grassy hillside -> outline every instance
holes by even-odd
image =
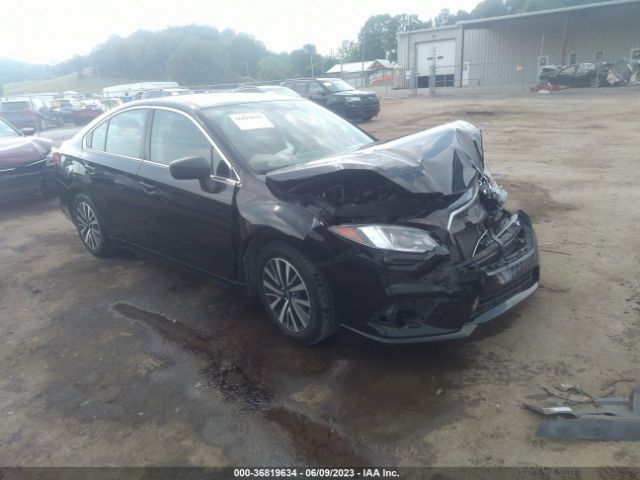
[[[120,77],[105,77],[99,78],[93,74],[89,68],[83,72],[83,77],[81,78],[75,73],[46,80],[27,81],[4,84],[4,96],[22,95],[31,93],[60,92],[70,90],[76,91],[79,93],[101,93],[104,87],[121,84],[138,82],[142,80]]]

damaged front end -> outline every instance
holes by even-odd
[[[539,269],[536,238],[529,218],[523,211],[513,214],[504,209],[506,194],[495,182],[485,167],[481,132],[467,122],[456,122],[392,141],[368,147],[344,156],[325,159],[273,172],[267,175],[266,183],[277,197],[301,206],[314,214],[316,226],[306,238],[322,251],[320,264],[332,287],[336,312],[344,327],[376,340],[391,343],[426,342],[466,337],[479,325],[496,317],[531,295],[538,286]]]

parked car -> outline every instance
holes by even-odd
[[[610,64],[603,62],[599,64],[589,63],[583,63],[558,67],[552,65],[544,67],[539,78],[541,82],[559,86],[578,87],[587,87],[599,85],[602,86],[606,84],[606,79]]]
[[[62,126],[64,121],[61,115],[48,106],[44,100],[37,98],[31,98],[26,97],[3,100],[0,104],[0,117],[6,120],[17,128],[31,128],[41,131],[45,130],[51,126]]]
[[[73,122],[77,125],[84,125],[90,122],[104,113],[107,109],[103,106],[101,102],[96,101],[92,100],[86,100],[81,103],[78,107],[74,108],[73,113]]]
[[[284,81],[281,85],[296,91],[300,95],[326,107],[344,118],[367,121],[378,115],[380,110],[380,104],[378,96],[373,92],[366,92],[357,90],[344,80],[333,78],[310,78],[306,79],[297,79]]]
[[[142,99],[160,98],[168,96],[173,96],[193,94],[191,90],[183,88],[165,88],[161,89],[156,89],[148,90],[144,91],[140,97]]]
[[[61,99],[55,99],[50,101],[50,108],[61,117],[64,123],[70,122],[74,122],[74,114],[73,116],[74,108],[78,105],[70,99],[66,98]]]
[[[300,98],[301,97],[298,93],[291,89],[286,87],[275,85],[259,85],[255,86],[241,86],[232,91],[244,92],[263,93],[268,93],[287,96],[296,97]]]
[[[372,339],[390,343],[426,342],[462,338],[530,296],[537,289],[539,273],[537,243],[531,222],[525,212],[511,213],[502,207],[507,195],[494,181],[486,168],[480,130],[468,123],[459,121],[382,143],[342,118],[306,99],[232,92],[147,100],[114,109],[61,145],[58,179],[62,187],[61,206],[76,227],[87,251],[98,257],[108,257],[122,247],[152,253],[259,296],[270,318],[287,336],[306,344],[316,343],[342,327]]]
[[[6,200],[16,197],[51,193],[55,192],[56,184],[51,158],[52,152],[52,141],[45,138],[32,136],[34,132],[32,128],[27,128],[19,130],[6,121],[0,118],[0,200]]]
[[[124,102],[118,99],[112,98],[106,98],[108,99],[103,99],[102,102],[103,107],[107,110],[123,105]]]

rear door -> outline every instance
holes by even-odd
[[[149,112],[148,108],[128,109],[95,127],[85,138],[84,156],[80,161],[84,170],[82,174],[86,190],[105,218],[110,236],[131,243],[138,243],[140,239],[140,213],[137,207],[139,202],[139,191],[137,173],[144,155],[144,142],[147,117]]]
[[[313,101],[325,107],[327,103],[327,90],[317,81],[311,81],[308,85],[308,98]]]
[[[143,162],[139,171],[140,207],[144,220],[141,225],[144,231],[142,246],[154,252],[203,271],[231,280],[235,278],[235,252],[233,247],[232,234],[235,189],[237,185],[236,177],[228,163],[197,121],[185,113],[175,110],[158,108],[154,109],[147,148],[149,157]],[[211,164],[212,177],[207,180],[176,180],[170,174],[169,165],[174,159],[197,156],[206,157]]]

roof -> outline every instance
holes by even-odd
[[[376,59],[374,60],[364,61],[364,70],[363,67],[363,62],[361,61],[357,62],[343,63],[342,64],[338,63],[324,73],[353,73],[371,70],[373,66],[376,62],[383,66],[383,68],[389,69],[393,68],[393,63],[385,59]]]
[[[282,100],[302,100],[302,98],[298,98],[286,95],[270,94],[250,92],[221,92],[219,93],[197,93],[188,95],[172,96],[151,99],[147,99],[125,103],[122,107],[141,106],[160,106],[171,107],[186,110],[197,110],[205,108],[236,104],[263,102]]]
[[[494,17],[483,18],[458,22],[454,25],[449,25],[409,31],[398,32],[398,35],[406,35],[421,32],[433,31],[439,29],[449,29],[461,27],[463,28],[468,27],[472,28],[489,23],[512,20],[522,19],[532,17],[567,13],[579,11],[630,4],[636,4],[640,5],[640,0],[613,0],[613,1],[593,3],[576,6],[537,11]]]
[[[540,16],[556,14],[568,13],[576,11],[581,11],[605,7],[609,7],[628,4],[636,4],[640,5],[640,0],[613,0],[613,1],[594,3],[576,6],[530,12],[510,15],[463,21],[457,22],[457,25],[468,26],[473,26],[484,23],[526,18]]]

